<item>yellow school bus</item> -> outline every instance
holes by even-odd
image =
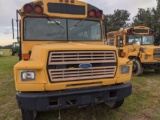
[[[133,75],[138,75],[136,76],[142,75],[144,69],[154,69],[156,73],[160,73],[160,46],[155,46],[154,43],[154,32],[151,28],[144,26],[133,26],[135,27],[130,27],[122,29],[118,31],[114,31],[107,33],[107,41],[109,45],[117,47],[119,52],[119,56],[123,57],[128,58],[133,61]]]
[[[16,90],[17,91],[16,96],[19,107],[21,110],[23,120],[31,120],[35,118],[37,111],[46,111],[50,110],[70,108],[70,107],[104,103],[111,108],[116,108],[122,105],[125,98],[131,94],[131,86],[130,80],[132,72],[132,63],[126,58],[122,58],[118,57],[118,53],[116,47],[108,46],[104,45],[103,38],[103,11],[94,6],[84,2],[76,0],[38,0],[25,4],[21,9],[17,10],[17,16],[19,13],[20,19],[20,35],[19,39],[21,52],[20,53],[20,60],[14,67],[14,75]]]

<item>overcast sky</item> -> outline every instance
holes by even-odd
[[[34,0],[0,0],[0,45],[5,45],[10,44],[15,41],[17,41],[12,39],[11,23],[11,19],[16,17],[16,9],[20,9],[25,3],[33,1]],[[130,14],[131,12],[130,19],[137,14],[138,8],[142,8],[147,9],[149,6],[149,8],[156,7],[156,0],[81,0],[87,2],[102,9],[103,10],[105,14],[112,14],[115,9],[121,9],[128,10]]]

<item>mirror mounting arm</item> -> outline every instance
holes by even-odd
[[[107,18],[105,18],[104,21],[104,27],[106,28],[104,28],[106,40],[107,40],[107,31],[108,33],[107,28]]]

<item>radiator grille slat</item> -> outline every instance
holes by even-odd
[[[74,60],[76,61],[73,60],[72,61],[68,61],[64,62],[60,61],[61,62],[57,61],[52,62],[52,65],[57,65],[68,64],[75,64],[88,63],[109,63],[114,61],[112,60],[102,60],[104,61],[100,60],[95,60],[91,62],[86,60],[84,61],[78,61]],[[53,63],[54,63],[55,64],[53,64]]]
[[[153,59],[156,60],[160,60],[160,48],[156,48],[155,50],[154,48]]]
[[[52,58],[55,60],[51,60],[51,62],[58,61],[58,60],[61,61],[74,60],[78,61],[85,60],[104,60],[102,59],[107,60],[113,60],[115,58],[113,57],[95,57],[91,58],[87,57],[83,58],[73,58],[75,57],[69,58],[64,58],[66,59],[62,58],[57,58],[59,57],[55,58]]]
[[[109,78],[113,76],[111,75],[97,75],[99,76],[95,76],[81,77],[76,77],[62,78],[58,78],[54,79],[54,82],[63,82],[70,81],[83,80],[92,79],[105,78]]]
[[[113,54],[90,54],[86,55],[88,54],[81,55],[75,54],[76,55],[72,55],[72,57],[84,57],[82,56],[87,57],[92,57],[96,56],[94,57],[99,56],[97,57],[102,56],[103,58],[104,55],[107,56],[113,56],[114,58],[114,55]],[[62,55],[52,54],[52,58],[61,57],[62,57]],[[70,57],[71,57],[71,55],[63,55],[63,57],[67,57],[65,58]]]
[[[78,74],[80,73],[75,74],[71,74],[63,75],[64,74],[58,75],[52,75],[53,80],[55,78],[64,78],[73,77],[77,77],[77,75],[81,77],[84,76],[92,76],[103,75],[105,74],[100,72],[98,73],[85,73],[81,74],[83,73]],[[108,75],[109,73],[109,75],[113,73],[114,72],[107,72]]]
[[[48,69],[49,77],[51,82],[58,82],[84,80],[100,79],[105,78],[111,78],[115,76],[116,68],[116,64],[112,64],[115,63],[116,63],[116,56],[115,51],[53,51],[55,52],[50,52],[49,55],[48,66],[51,66],[51,68]],[[89,68],[86,69],[82,68],[79,67],[80,64],[86,64],[88,63],[93,65],[96,64],[102,64],[99,66],[93,66]],[[60,68],[56,69],[56,65],[57,67],[58,65],[62,65],[66,66],[68,65],[72,67]],[[53,66],[55,67],[52,68],[52,66]],[[75,66],[76,64],[76,68]]]
[[[93,72],[93,68],[92,70],[85,70],[81,71],[83,70],[79,71],[81,70],[73,71],[62,71],[66,73],[63,74],[71,74],[75,73],[76,75],[77,71],[81,73],[89,73],[102,72],[114,72],[114,69],[109,70],[105,69],[99,70],[94,70]],[[59,71],[57,72],[53,71],[49,71],[52,72],[49,74],[54,75],[61,75],[63,73]]]

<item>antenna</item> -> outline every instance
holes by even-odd
[[[12,19],[12,28],[13,38],[14,40],[14,19]]]

